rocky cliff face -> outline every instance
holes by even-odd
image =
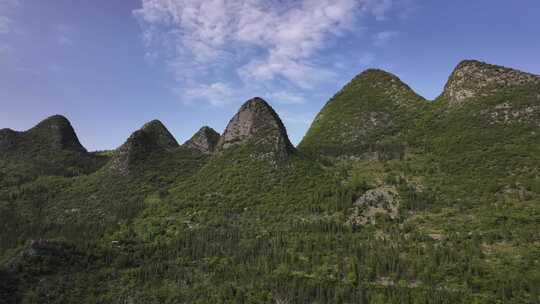
[[[177,142],[171,134],[161,122],[157,120],[154,120],[144,125],[141,129],[134,132],[121,147],[116,150],[110,162],[110,168],[115,171],[123,175],[128,175],[137,164],[147,158],[151,153],[155,152],[173,150],[179,146]]]
[[[535,75],[512,69],[500,66],[489,64],[474,60],[465,60],[458,65],[452,73],[445,87],[442,95],[448,102],[452,106],[458,106],[463,104],[467,101],[479,97],[486,97],[505,90],[533,84],[540,85],[540,76]]]
[[[205,154],[209,154],[213,153],[218,143],[220,138],[220,134],[213,129],[207,126],[204,126],[187,141],[184,144],[184,146],[189,148],[200,152]]]
[[[354,226],[360,226],[368,224],[376,224],[377,215],[386,215],[393,219],[397,218],[400,203],[398,191],[395,187],[387,186],[383,186],[366,191],[362,196],[358,198],[354,204],[351,215],[349,216],[348,223]]]
[[[276,152],[284,156],[294,152],[294,147],[290,142],[285,128],[281,120],[277,114],[267,102],[260,98],[256,97],[243,104],[237,113],[230,121],[218,143],[218,150],[224,150],[235,145],[243,144],[248,142],[253,144],[265,152]]]

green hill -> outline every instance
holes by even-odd
[[[105,164],[108,158],[92,153],[88,153],[85,148],[81,145],[75,132],[69,121],[64,116],[56,115],[46,119],[27,131],[19,132],[8,129],[0,129],[0,187],[5,187],[22,183],[43,175],[74,176],[86,174],[96,171]]]
[[[75,176],[48,171],[32,174],[33,178],[8,182],[0,190],[0,303],[529,303],[540,303],[540,76],[470,60],[460,63],[450,76],[443,93],[434,101],[426,101],[393,75],[379,70],[367,70],[356,77],[325,104],[297,149],[290,143],[285,127],[268,102],[255,97],[242,105],[221,136],[208,127],[202,129],[181,147],[158,120],[145,125],[96,166]],[[20,133],[3,129],[0,134],[1,157],[12,158],[11,149],[21,149],[21,165],[28,166],[43,155],[73,153],[84,159],[98,156],[78,148],[73,136],[62,136],[38,153],[19,143]]]
[[[317,116],[298,148],[308,154],[338,157],[352,156],[368,158],[373,157],[399,157],[404,147],[399,137],[410,130],[418,117],[422,115],[426,104],[425,100],[413,91],[397,77],[381,70],[367,70],[357,76],[334,96],[330,99]]]

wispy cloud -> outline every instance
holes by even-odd
[[[301,125],[310,125],[314,119],[316,115],[316,113],[294,113],[289,111],[283,110],[282,111],[278,111],[280,116],[283,120],[285,123]]]
[[[13,22],[11,18],[10,19],[10,14],[12,14],[15,8],[19,6],[19,1],[17,0],[0,0],[0,34],[7,34],[11,32],[12,30]]]
[[[375,17],[378,21],[382,21],[387,20],[388,16],[388,14],[392,9],[395,4],[396,1],[390,0],[366,0],[363,9],[368,12],[374,15]]]
[[[154,63],[159,56],[167,62],[183,92],[190,92],[189,97],[199,93],[208,96],[213,96],[213,92],[221,90],[225,93],[236,95],[224,89],[223,79],[226,78],[244,86],[261,85],[271,82],[301,89],[314,89],[321,83],[334,79],[336,75],[330,70],[331,66],[325,65],[316,60],[319,54],[333,45],[335,41],[360,28],[359,21],[368,15],[378,20],[384,20],[392,9],[395,0],[301,0],[287,2],[276,0],[142,0],[142,7],[134,11],[134,15],[141,22],[144,40],[149,48],[148,59]],[[273,84],[272,88],[278,92],[284,90]],[[374,60],[365,57],[364,61]]]
[[[384,46],[388,44],[391,40],[399,36],[399,32],[398,31],[390,30],[386,30],[388,31],[383,31],[378,33],[373,36],[373,44],[376,46]]]
[[[57,43],[61,46],[69,47],[74,45],[74,41],[72,37],[73,35],[73,29],[66,25],[62,24],[56,26],[54,32],[55,30],[55,38]]]
[[[0,44],[0,58],[2,58],[13,51],[13,48],[8,44]]]
[[[190,103],[202,101],[203,102],[207,102],[214,106],[222,106],[229,103],[233,101],[236,96],[236,92],[229,84],[221,82],[216,82],[208,85],[204,84],[193,84],[182,89],[177,89],[176,92],[186,103]]]
[[[301,94],[288,92],[286,91],[278,91],[273,93],[272,93],[268,96],[272,98],[272,100],[278,103],[287,104],[304,104],[306,101],[306,97]]]
[[[6,34],[10,32],[10,27],[11,21],[8,17],[4,16],[0,16],[0,34]]]

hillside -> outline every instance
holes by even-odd
[[[268,102],[256,97],[243,103],[221,135],[205,126],[180,146],[164,125],[156,120],[144,125],[106,158],[82,149],[70,123],[52,123],[54,132],[17,132],[4,129],[0,131],[0,155],[5,160],[17,159],[29,178],[12,180],[0,189],[0,303],[533,303],[540,301],[540,76],[468,59],[457,65],[440,96],[434,101],[426,101],[396,76],[382,70],[363,71],[327,102],[297,148],[290,143],[284,124]],[[71,165],[62,155],[77,155],[76,161],[99,158],[94,165],[74,176],[62,170]],[[61,171],[39,171],[36,164],[43,156],[51,160]],[[20,172],[6,162],[0,163],[2,172]]]
[[[363,72],[346,85],[332,98],[327,103],[316,117],[312,125],[299,145],[299,149],[309,154],[332,156],[352,156],[368,158],[399,157],[403,152],[403,144],[398,138],[405,132],[409,131],[417,118],[423,114],[424,109],[427,105],[424,99],[413,91],[396,76],[384,71],[371,69]]]
[[[107,161],[106,157],[87,152],[85,148],[81,145],[77,136],[69,121],[64,116],[56,115],[45,119],[29,130],[20,132],[9,129],[0,129],[0,186],[4,187],[19,184],[33,179],[41,175],[74,176],[91,173],[98,170]]]

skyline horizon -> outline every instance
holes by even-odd
[[[444,89],[454,71],[461,65],[468,62],[477,62],[488,65],[517,71],[533,75],[540,77],[540,74],[531,73],[526,70],[522,70],[511,67],[503,66],[497,64],[476,59],[467,58],[459,61],[449,73],[448,80],[445,82],[441,91],[435,98],[428,99],[413,88],[415,87],[405,82],[398,76],[390,71],[374,67],[372,68],[367,68],[357,74],[348,82],[343,85],[343,88],[356,77],[368,71],[379,71],[390,74],[398,78],[407,86],[412,89],[414,93],[421,97],[427,102],[436,102],[436,99],[444,93]],[[60,116],[68,121],[74,130],[76,136],[84,148],[89,152],[95,152],[112,151],[122,146],[129,137],[127,137],[115,147],[103,149],[88,149],[84,143],[84,139],[80,137],[77,131],[77,127],[73,120],[68,115],[61,113],[55,113],[50,115],[49,115],[36,122],[31,126],[25,129],[14,129],[7,126],[0,126],[0,129],[9,129],[18,132],[25,132],[35,127],[41,123],[56,116]],[[180,145],[184,145],[188,141],[198,132],[204,128],[210,128],[222,135],[227,125],[227,124],[220,128],[209,125],[201,125],[193,134],[184,134],[182,139],[169,129],[166,123],[162,121],[158,116],[143,123],[134,129],[130,135],[144,127],[144,125],[154,121],[158,121],[170,132],[173,137]],[[272,101],[259,96],[254,96],[239,103],[239,109],[247,102],[253,99],[261,99],[268,103],[271,107],[275,109],[273,105]],[[303,135],[298,142],[293,141],[287,131],[287,124],[281,119],[281,115],[277,113],[284,125],[289,139],[295,148],[299,145],[301,141],[306,134],[308,130]],[[321,111],[326,104],[332,100],[332,96],[330,96],[326,103],[321,107]]]
[[[155,118],[162,120],[179,141],[185,141],[202,126],[207,125],[221,132],[242,102],[258,95],[271,103],[285,125],[292,143],[299,144],[318,112],[330,98],[355,76],[368,68],[378,68],[396,75],[419,95],[431,101],[441,93],[450,74],[460,61],[470,59],[508,67],[540,75],[540,39],[540,22],[535,13],[540,9],[540,2],[533,0],[523,0],[520,5],[486,0],[444,3],[421,0],[210,0],[165,0],[87,1],[59,0],[52,3],[21,0],[0,0],[0,99],[3,110],[0,114],[0,126],[26,130],[43,118],[59,113],[77,122],[78,133],[88,150],[108,150],[116,148],[139,126]]]

